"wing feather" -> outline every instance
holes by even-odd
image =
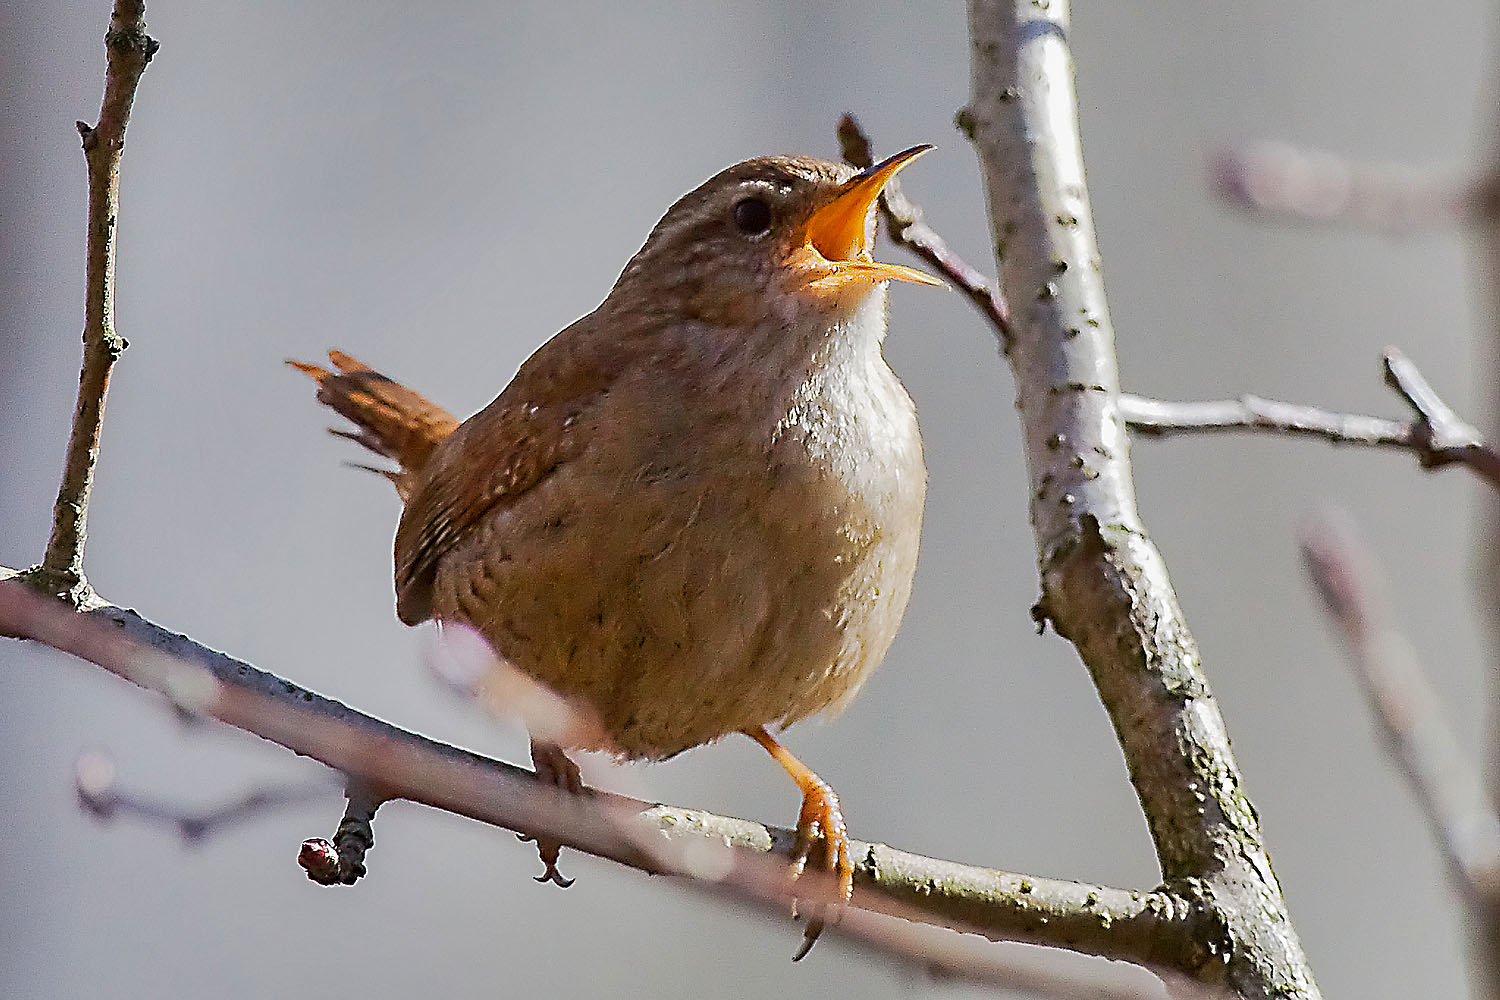
[[[411,626],[431,617],[433,586],[439,564],[490,512],[514,503],[587,445],[579,433],[577,417],[607,388],[611,373],[609,359],[576,349],[594,338],[559,335],[538,350],[497,398],[463,423],[436,447],[424,470],[424,476],[404,508],[394,543],[395,581],[398,618]]]

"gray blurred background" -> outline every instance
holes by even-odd
[[[132,345],[116,372],[91,523],[89,575],[104,596],[338,699],[445,740],[524,760],[524,737],[443,691],[418,665],[424,638],[393,617],[388,545],[399,507],[387,485],[339,464],[357,457],[283,360],[339,345],[465,415],[487,402],[540,341],[595,305],[668,203],[726,164],[767,151],[833,155],[836,114],[856,111],[884,152],[925,140],[940,147],[905,174],[907,189],[960,251],[993,270],[974,155],[950,122],[969,89],[964,10],[947,3],[414,4],[367,2],[151,5],[149,25],[163,45],[140,90],[124,168],[117,323]],[[663,882],[567,853],[568,892],[534,884],[536,853],[505,832],[401,803],[381,810],[369,877],[353,889],[316,888],[294,864],[302,838],[333,833],[340,795],[249,821],[195,847],[132,820],[101,826],[74,805],[70,769],[81,750],[107,748],[129,787],[197,807],[258,787],[318,780],[322,769],[236,731],[179,725],[154,697],[45,649],[0,645],[0,996],[660,997],[962,996],[827,939],[800,967],[787,962],[800,932],[702,901]],[[1273,136],[1377,159],[1458,164],[1480,155],[1494,38],[1486,4],[1436,1],[1397,17],[1364,3],[1205,5],[1079,3],[1073,33],[1090,178],[1126,387],[1172,398],[1255,393],[1400,415],[1379,379],[1379,349],[1399,343],[1462,414],[1484,417],[1484,314],[1470,303],[1468,246],[1456,235],[1389,238],[1249,220],[1218,204],[1205,183],[1204,157],[1227,138]],[[1463,985],[1462,920],[1419,816],[1387,760],[1295,559],[1298,521],[1329,500],[1351,508],[1393,575],[1394,597],[1467,745],[1480,749],[1489,689],[1472,580],[1480,489],[1459,471],[1423,476],[1408,457],[1297,441],[1222,438],[1136,445],[1140,497],[1199,639],[1303,940],[1329,996],[1451,995]],[[855,835],[930,854],[1026,872],[1150,887],[1153,854],[1106,718],[1070,647],[1030,625],[1036,584],[1010,378],[992,339],[957,293],[896,287],[887,355],[918,402],[932,477],[916,595],[885,665],[842,719],[794,729],[789,745],[839,789]],[[0,6],[0,170],[0,564],[24,566],[40,557],[76,383],[85,189],[74,119],[97,116],[108,3],[52,2]],[[633,794],[786,824],[795,819],[795,790],[750,740],[732,740],[655,767],[602,768],[598,781]]]

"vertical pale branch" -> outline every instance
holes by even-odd
[[[146,33],[143,0],[116,0],[105,39],[107,59],[104,93],[97,125],[77,122],[87,165],[89,195],[86,264],[86,310],[79,389],[50,538],[43,561],[32,574],[38,585],[83,604],[91,595],[82,569],[87,517],[111,368],[127,344],[114,328],[114,273],[118,214],[119,170],[125,132],[138,82],[159,44]]]
[[[1218,929],[1181,961],[1186,972],[1252,997],[1319,997],[1275,879],[1253,809],[1243,791],[1222,721],[1159,553],[1148,537],[1136,509],[1126,435],[1118,407],[1117,366],[1085,182],[1068,39],[1069,15],[1063,0],[970,0],[973,103],[959,118],[973,139],[983,167],[995,246],[1014,337],[1010,351],[1026,441],[1032,519],[1038,550],[1043,595],[1035,613],[1076,645],[1111,716],[1152,836],[1166,884],[1203,909]]]
[[[1487,604],[1491,654],[1488,728],[1490,745],[1487,777],[1492,800],[1500,800],[1500,497],[1487,491],[1480,496],[1483,552],[1475,561],[1477,588]],[[1500,440],[1500,385],[1491,375],[1500,363],[1500,196],[1484,200],[1472,219],[1477,239],[1474,284],[1484,298],[1490,326],[1488,337],[1479,337],[1479,385],[1489,387],[1490,431]],[[1480,913],[1471,932],[1474,996],[1486,1000],[1500,1000],[1500,904]],[[1496,134],[1500,121],[1492,118],[1487,124],[1491,133],[1487,138],[1491,146],[1489,168],[1491,192],[1500,190],[1500,138]],[[1499,77],[1490,80],[1492,92],[1500,85]]]

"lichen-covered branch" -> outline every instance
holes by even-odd
[[[1014,339],[1010,352],[1023,424],[1042,592],[1036,613],[1076,645],[1111,716],[1153,839],[1166,885],[1201,903],[1214,925],[1183,970],[1251,997],[1317,997],[1319,993],[1290,919],[1211,692],[1159,552],[1149,540],[1136,508],[1125,426],[1120,414],[1117,365],[1083,168],[1065,2],[1038,4],[1022,0],[971,0],[972,99],[962,118],[970,128],[983,170],[1001,283]]]
[[[598,792],[585,796],[566,795],[535,781],[531,772],[410,733],[166,630],[125,609],[103,604],[81,612],[37,593],[0,568],[0,635],[31,639],[89,661],[170,699],[181,712],[215,718],[322,762],[349,777],[358,790],[350,805],[404,798],[526,834],[551,838],[576,849],[646,871],[724,877],[745,865],[772,864],[780,900],[792,901],[783,866],[765,855],[791,847],[793,832],[745,821]],[[1193,902],[1162,891],[1143,892],[1014,874],[918,856],[880,844],[852,842],[857,861],[855,908],[1004,939],[1052,945],[1161,968],[1181,968],[1184,950],[1202,933],[1203,911]],[[810,872],[796,887],[803,899],[814,899],[821,879]],[[713,853],[713,842],[741,849],[721,858]],[[661,844],[692,847],[663,855]],[[307,863],[330,865],[329,852]],[[329,882],[343,882],[342,873],[326,874]]]
[[[89,198],[86,261],[86,302],[82,365],[77,400],[54,514],[53,527],[42,563],[30,573],[34,583],[50,592],[69,595],[78,604],[90,598],[82,564],[88,511],[111,368],[127,344],[114,328],[114,274],[119,202],[119,170],[125,132],[138,82],[159,44],[146,33],[143,0],[116,0],[105,40],[107,59],[104,93],[97,125],[77,123],[87,164]]]

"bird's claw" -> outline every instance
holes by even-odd
[[[583,794],[585,790],[579,768],[559,746],[532,738],[531,753],[537,777],[540,782],[570,794]],[[545,872],[533,878],[540,883],[552,883],[566,890],[576,880],[563,877],[557,865],[562,845],[556,841],[524,834],[517,834],[523,842],[534,841]]]
[[[545,867],[544,872],[533,879],[539,883],[552,883],[563,889],[567,889],[574,884],[575,879],[564,877],[557,866],[561,845],[554,841],[539,840],[537,842],[538,854]]]
[[[563,877],[557,866],[562,845],[556,841],[547,840],[518,832],[517,837],[522,842],[535,842],[539,857],[545,867],[544,872],[533,879],[539,883],[552,883],[563,889],[571,887],[577,879]]]
[[[837,923],[852,897],[854,868],[851,858],[846,826],[836,794],[827,784],[820,781],[806,790],[799,819],[791,859],[791,879],[795,882],[803,873],[816,841],[822,840],[821,868],[838,876],[838,902],[833,906],[832,921]],[[829,907],[818,903],[809,914],[802,943],[792,960],[799,961],[811,950],[829,919]],[[793,902],[793,916],[798,916],[798,901]]]

